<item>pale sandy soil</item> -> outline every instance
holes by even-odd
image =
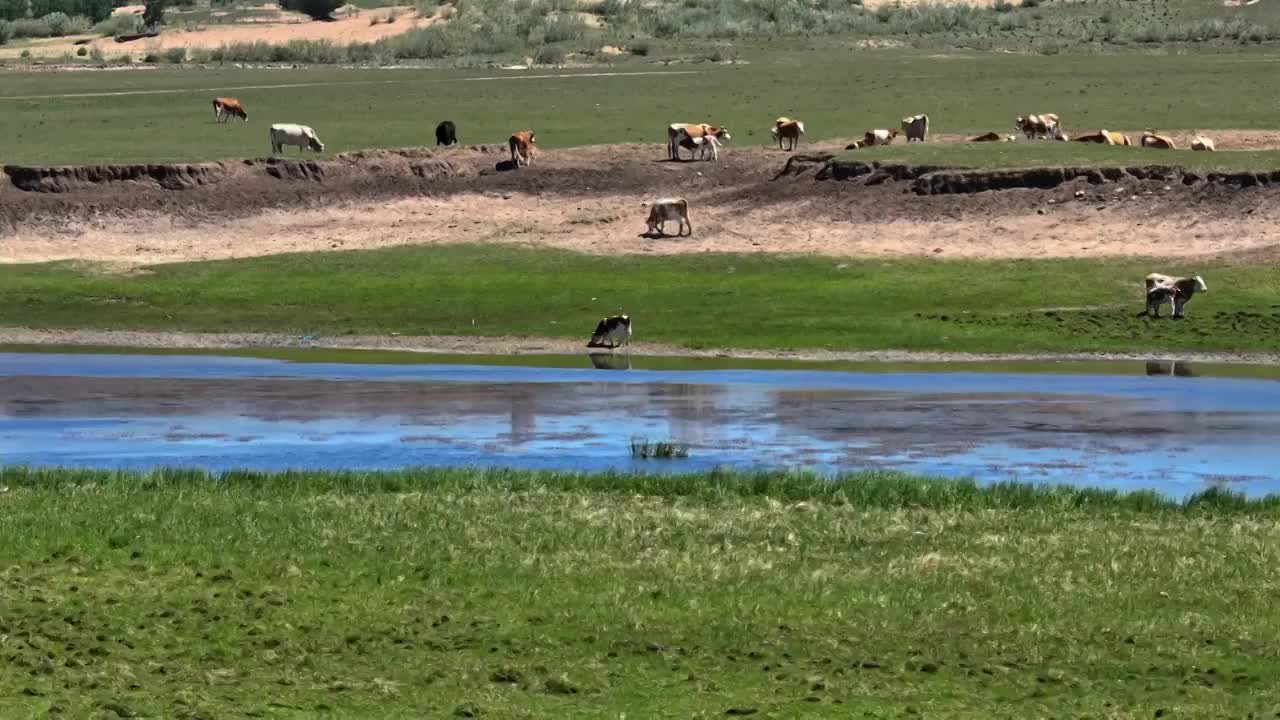
[[[272,44],[285,44],[292,40],[322,40],[341,45],[375,41],[429,25],[438,20],[434,17],[419,17],[411,5],[359,11],[357,15],[344,8],[334,15],[338,18],[331,22],[317,22],[299,13],[279,11],[269,17],[224,25],[211,24],[199,30],[166,30],[157,37],[118,44],[113,38],[101,38],[91,35],[54,38],[33,43],[11,46],[0,46],[0,58],[17,58],[24,49],[36,56],[59,56],[78,51],[75,41],[93,38],[87,47],[101,50],[108,58],[128,54],[139,58],[147,53],[178,47],[191,48],[215,48],[238,42],[264,42]],[[397,17],[393,23],[382,22],[393,14]],[[376,24],[370,24],[374,18],[380,21]]]
[[[97,226],[51,230],[41,226],[20,228],[14,236],[0,237],[0,262],[20,263],[70,259],[137,264],[237,258],[315,250],[353,250],[408,245],[495,243],[555,248],[597,254],[675,254],[712,252],[818,254],[836,256],[913,256],[988,259],[1155,255],[1190,259],[1280,246],[1280,208],[1269,206],[1249,215],[1205,221],[1194,215],[1164,216],[1157,196],[1123,197],[1100,212],[1093,203],[1076,201],[1064,190],[1061,202],[1034,210],[986,217],[878,220],[812,218],[812,201],[753,209],[695,204],[690,216],[696,230],[692,237],[644,238],[646,212],[637,196],[559,196],[471,194],[348,204],[328,209],[267,211],[252,217],[221,222],[217,229],[201,224],[191,225],[166,216],[127,219]]]
[[[317,348],[363,350],[390,350],[429,353],[504,355],[585,355],[588,351],[584,341],[556,338],[434,336],[428,337],[378,336],[303,337],[281,334],[253,333],[203,333],[81,330],[40,330],[0,327],[0,345],[82,346],[187,349]],[[1280,361],[1280,353],[1180,352],[1174,353],[998,354],[957,353],[892,350],[858,351],[807,350],[789,351],[738,349],[696,350],[654,343],[632,343],[630,354],[647,356],[770,359],[822,362],[980,362],[1034,360],[1130,360],[1135,361],[1169,359],[1186,362],[1275,364]]]

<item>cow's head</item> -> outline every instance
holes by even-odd
[[[324,149],[324,144],[313,135],[308,138],[308,148],[316,152],[322,152]]]
[[[1015,122],[1015,129],[1022,129],[1026,127],[1028,123],[1028,118],[1021,116],[1017,116]]]
[[[709,127],[707,132],[722,142],[726,142],[731,140],[731,136],[727,128],[719,127]]]
[[[1207,287],[1203,279],[1200,275],[1196,275],[1192,278],[1195,283],[1195,287],[1197,292],[1207,292]]]
[[[236,107],[231,108],[232,113],[239,117],[243,120],[247,122],[247,112],[241,107]]]

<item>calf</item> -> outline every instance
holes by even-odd
[[[222,97],[213,98],[213,107],[216,122],[221,123],[233,117],[238,117],[247,123],[247,113],[240,102],[236,98]]]
[[[721,144],[715,135],[709,134],[698,137],[691,137],[681,129],[677,136],[676,143],[678,147],[682,147],[691,151],[691,159],[695,157],[706,160],[709,151],[711,160],[718,161],[718,151]]]
[[[1059,118],[1055,113],[1045,113],[1037,115],[1018,116],[1015,121],[1015,128],[1022,131],[1028,139],[1040,138],[1045,139],[1053,138],[1060,139],[1062,135]]]
[[[515,167],[530,166],[534,151],[535,133],[531,130],[522,130],[512,134],[509,140],[509,145],[511,156],[511,160]]]
[[[692,228],[688,213],[688,202],[683,198],[663,198],[654,202],[651,208],[646,222],[648,227],[646,235],[652,235],[665,236],[665,222],[674,220],[679,222],[677,237],[684,235],[687,227],[688,235],[692,236]]]
[[[300,152],[304,149],[310,149],[316,152],[322,152],[324,147],[311,127],[302,125],[294,124],[273,124],[270,128],[270,136],[273,155],[282,152],[285,145],[299,146]]]
[[[437,146],[450,146],[457,143],[455,124],[451,121],[446,120],[438,124],[435,133]]]

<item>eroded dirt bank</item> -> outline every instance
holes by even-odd
[[[823,153],[843,146],[836,141],[791,155],[764,148],[728,147],[719,162],[667,162],[661,145],[624,145],[541,151],[531,168],[507,171],[505,146],[353,152],[325,159],[297,158],[174,165],[100,166],[49,169],[6,167],[0,188],[0,262],[27,262],[70,259],[136,264],[244,257],[287,252],[470,242],[514,243],[596,253],[681,253],[710,251],[989,258],[1137,255],[1177,258],[1247,254],[1264,260],[1280,255],[1280,175],[1189,174],[1158,165],[1108,171],[1065,168],[980,173],[864,163],[833,165]],[[646,199],[678,194],[690,199],[695,235],[683,238],[643,238]]]

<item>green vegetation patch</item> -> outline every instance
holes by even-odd
[[[1259,717],[1276,711],[1280,615],[1269,589],[1280,583],[1280,511],[1273,500],[1251,502],[1217,491],[1180,504],[1141,494],[924,480],[896,475],[859,475],[829,485],[805,476],[724,474],[665,478],[452,471],[369,474],[232,474],[216,480],[197,473],[126,473],[0,470],[0,638],[0,706],[5,716],[130,717],[451,717],[554,718],[735,716],[782,718],[921,715],[947,717]]]
[[[621,256],[610,259],[610,273],[601,275],[597,256],[503,246],[461,245],[457,246],[298,254],[202,263],[158,265],[134,275],[101,274],[70,263],[0,266],[0,325],[44,328],[284,332],[305,335],[379,334],[573,337],[585,340],[600,317],[622,309],[636,318],[637,339],[697,348],[950,350],[976,352],[1066,352],[1184,350],[1274,351],[1280,341],[1280,281],[1269,266],[1211,262],[1188,266],[1144,260],[1027,260],[994,262],[860,259],[714,254],[666,257]],[[1143,318],[1142,278],[1153,270],[1204,275],[1211,291],[1194,297],[1183,320]]]

